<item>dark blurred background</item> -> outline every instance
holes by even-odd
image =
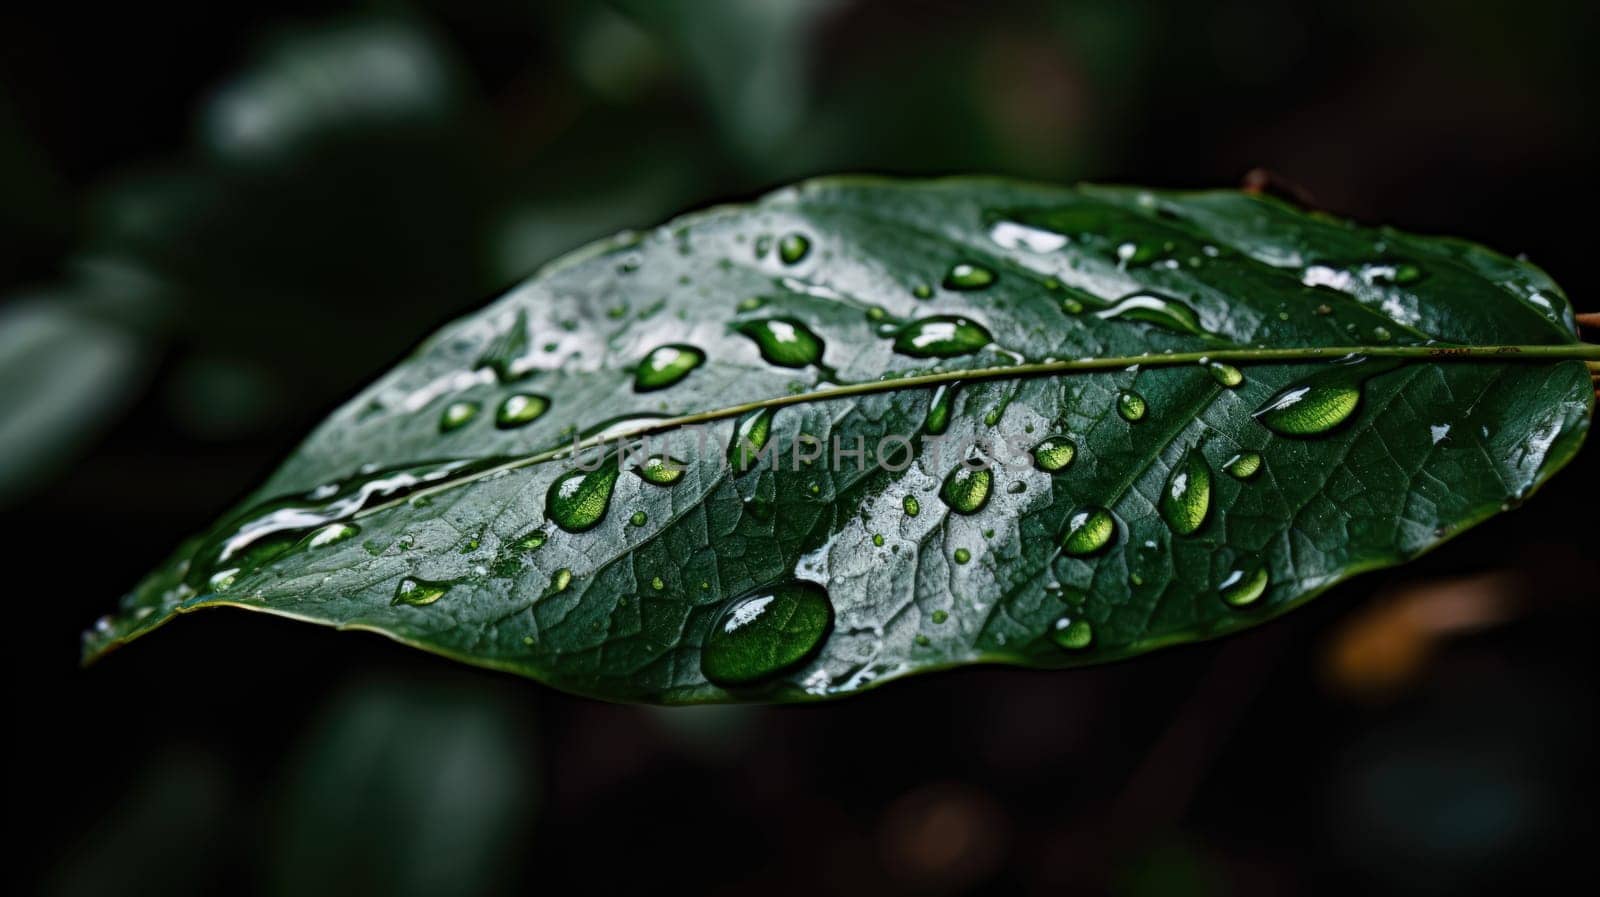
[[[1584,875],[1594,837],[1598,449],[1590,445],[1549,490],[1411,566],[1365,576],[1250,634],[1094,670],[1056,674],[980,669],[923,677],[829,706],[665,710],[597,704],[357,635],[231,612],[184,621],[86,671],[77,668],[77,633],[174,546],[256,485],[320,418],[429,332],[585,240],[822,172],[995,172],[1053,181],[1100,180],[1189,187],[1230,186],[1258,165],[1301,187],[1318,207],[1366,221],[1470,237],[1544,265],[1584,310],[1597,309],[1593,233],[1579,203],[1596,188],[1596,4],[1365,0],[1311,3],[1108,0],[1063,3],[710,0],[530,3],[435,0],[341,4],[29,5],[0,12],[0,504],[6,532],[8,893],[60,894],[465,894],[601,888],[612,892],[769,893],[1490,893]]]

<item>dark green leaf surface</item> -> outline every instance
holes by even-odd
[[[1366,229],[1237,192],[1178,193],[966,179],[921,183],[829,178],[594,245],[560,261],[478,314],[451,324],[332,416],[237,513],[182,549],[85,636],[89,658],[195,608],[229,605],[378,633],[467,662],[514,671],[584,695],[647,701],[792,700],[842,695],[909,673],[987,661],[1056,668],[1101,662],[1256,625],[1355,573],[1408,559],[1524,497],[1573,456],[1588,428],[1594,398],[1582,360],[1250,362],[1236,350],[1345,346],[1574,345],[1578,337],[1562,292],[1538,269],[1463,242]],[[688,468],[677,478],[611,459],[590,473],[548,453],[599,427],[627,428],[782,397],[786,405],[708,420],[700,447],[674,429],[656,451]],[[958,386],[897,388],[904,376],[1151,353],[1156,364],[1058,376],[978,376]],[[848,448],[903,436],[910,464],[790,463],[799,435]],[[971,440],[1015,454],[1047,442],[1033,462],[996,464],[986,478],[961,471],[951,447]],[[779,447],[781,464],[728,465],[735,429]],[[1163,353],[1220,353],[1238,366],[1160,363]],[[829,398],[830,384],[881,383],[885,384]],[[930,417],[946,442],[938,453],[923,436]]]

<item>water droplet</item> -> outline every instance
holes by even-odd
[[[872,535],[872,541],[875,547],[882,547],[885,543],[885,537],[880,533]]]
[[[654,576],[651,581],[651,586],[653,590],[660,591],[664,589],[665,585],[663,578],[659,576]]]
[[[1116,401],[1118,414],[1125,420],[1131,423],[1141,421],[1147,412],[1147,402],[1141,394],[1131,390],[1126,390],[1119,393]]]
[[[961,565],[965,565],[970,561],[971,557],[970,551],[965,548],[958,548],[953,552],[953,557],[956,564]]]
[[[357,535],[360,531],[357,526],[343,523],[332,523],[314,531],[307,539],[307,544],[309,548],[318,549],[328,547],[344,541]]]
[[[994,283],[997,278],[996,274],[990,269],[978,264],[964,262],[953,265],[942,280],[942,286],[947,289],[961,291],[971,291],[985,289]]]
[[[1256,602],[1265,594],[1270,580],[1269,573],[1260,559],[1253,556],[1238,557],[1220,582],[1218,588],[1222,600],[1231,607],[1240,608],[1248,607]]]
[[[1114,305],[1095,314],[1103,320],[1133,320],[1157,325],[1173,331],[1204,336],[1207,332],[1201,327],[1197,313],[1187,305],[1177,300],[1147,292],[1131,294],[1121,299]]]
[[[412,577],[408,577],[401,580],[397,587],[392,600],[393,605],[425,606],[434,603],[446,594],[451,587],[449,583],[438,582]]]
[[[770,438],[772,421],[775,413],[772,409],[761,409],[742,416],[736,423],[728,451],[728,459],[735,471],[742,473],[758,462]]]
[[[894,331],[894,350],[903,354],[916,358],[953,357],[976,352],[993,342],[989,331],[980,324],[963,316],[941,315],[912,321]]]
[[[931,435],[939,435],[946,431],[951,420],[956,393],[961,384],[958,381],[939,385],[932,393],[923,428],[925,432]]]
[[[920,501],[913,495],[906,495],[903,501],[903,508],[907,516],[912,517],[918,516],[920,512]]]
[[[797,264],[807,256],[811,247],[811,242],[805,235],[798,233],[790,233],[783,236],[778,243],[778,250],[779,256],[783,263],[789,265]]]
[[[1255,476],[1259,471],[1262,465],[1262,457],[1259,453],[1252,451],[1246,451],[1237,454],[1230,458],[1224,465],[1224,469],[1231,475],[1240,480],[1247,480]]]
[[[1206,367],[1217,384],[1230,389],[1235,388],[1242,384],[1244,379],[1242,372],[1235,366],[1219,362],[1210,362]]]
[[[1173,469],[1160,496],[1159,510],[1171,529],[1179,535],[1187,535],[1199,530],[1209,511],[1212,480],[1210,467],[1198,449],[1191,449]]]
[[[558,593],[566,590],[570,585],[573,575],[569,568],[560,568],[553,575],[547,591],[551,594]]]
[[[648,458],[635,469],[638,476],[647,482],[661,486],[669,486],[679,481],[687,470],[684,462],[666,455],[656,455]]]
[[[1084,304],[1078,299],[1071,297],[1067,297],[1062,300],[1061,304],[1062,308],[1066,313],[1074,315],[1081,314],[1085,308]]]
[[[1076,444],[1072,439],[1061,435],[1053,435],[1043,440],[1034,448],[1032,453],[1035,465],[1040,469],[1052,473],[1064,469],[1071,464],[1076,455]]]
[[[1373,328],[1372,333],[1372,337],[1376,342],[1383,343],[1389,342],[1392,338],[1392,334],[1387,328],[1380,325]]]
[[[818,585],[802,581],[790,581],[770,588],[760,589],[732,600],[721,610],[708,631],[701,653],[701,671],[709,681],[727,687],[748,686],[770,678],[805,661],[821,646],[833,624],[833,611],[826,592]]]
[[[773,240],[770,234],[760,234],[754,242],[753,249],[756,258],[763,258],[771,249]]]
[[[1355,358],[1280,389],[1254,412],[1255,418],[1269,429],[1281,435],[1296,436],[1314,436],[1329,432],[1346,422],[1358,408],[1362,397],[1362,384],[1366,379],[1396,368],[1399,362],[1390,361],[1374,362]]]
[[[441,433],[447,433],[459,429],[472,421],[479,414],[480,406],[477,402],[463,401],[451,403],[445,407],[441,415],[438,426]]]
[[[996,222],[990,227],[989,234],[990,238],[1001,247],[1012,250],[1024,250],[1042,254],[1057,251],[1067,244],[1068,239],[1065,235],[1013,221],[1002,220]]]
[[[931,615],[932,622],[936,624],[944,624],[948,619],[948,612],[941,609],[939,610],[935,610]]]
[[[536,550],[546,543],[548,536],[543,530],[536,529],[511,542],[514,550],[528,551]]]
[[[607,512],[619,471],[616,457],[609,454],[595,470],[574,469],[563,474],[551,483],[546,495],[546,516],[566,531],[575,533],[589,530],[601,522]]]
[[[1064,554],[1077,557],[1091,555],[1107,547],[1115,536],[1115,521],[1110,511],[1100,506],[1086,506],[1072,512],[1058,538]]]
[[[912,293],[915,298],[924,300],[932,297],[932,289],[928,284],[918,283],[912,289]]]
[[[926,634],[918,633],[914,638],[914,643],[921,647],[926,647],[931,644],[931,640]]]
[[[550,404],[548,397],[530,393],[522,393],[509,396],[501,403],[496,412],[495,425],[501,429],[509,429],[524,426],[538,419],[548,410]]]
[[[630,523],[636,527],[642,527],[647,523],[648,519],[646,512],[642,511],[635,511],[630,518]]]
[[[974,468],[964,463],[957,466],[945,479],[940,492],[940,497],[955,512],[966,515],[975,514],[983,508],[989,499],[993,484],[993,472],[986,467]]]
[[[1079,651],[1090,647],[1093,641],[1093,626],[1086,620],[1063,616],[1055,622],[1050,632],[1050,638],[1057,646],[1070,651]]]
[[[667,388],[677,383],[705,361],[705,354],[697,348],[682,344],[669,344],[652,349],[639,364],[635,372],[634,388],[636,392],[646,392]]]
[[[755,341],[763,358],[771,364],[792,368],[803,368],[820,362],[824,352],[825,342],[804,324],[792,318],[783,317],[742,323],[736,326],[737,331]]]

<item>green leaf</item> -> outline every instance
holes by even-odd
[[[597,244],[558,261],[480,313],[453,323],[330,417],[242,508],[184,546],[85,636],[88,659],[200,607],[234,606],[385,635],[417,647],[603,698],[652,701],[800,700],[841,695],[912,673],[978,662],[1068,668],[1255,626],[1358,572],[1400,563],[1524,498],[1577,452],[1594,408],[1586,364],[1600,349],[1578,342],[1569,303],[1542,271],[1467,243],[1364,228],[1235,192],[1167,193],[1100,187],[1065,189],[994,180],[825,179]],[[621,454],[617,435],[655,434],[642,452]]]

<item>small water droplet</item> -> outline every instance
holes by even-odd
[[[607,512],[619,471],[615,455],[608,455],[595,470],[574,469],[563,474],[550,484],[546,496],[546,516],[566,531],[575,533],[589,530],[599,524]]]
[[[875,533],[872,537],[873,544],[877,547],[882,547],[885,543],[885,537],[880,533]]]
[[[942,624],[946,622],[949,616],[947,611],[941,609],[933,611],[931,615],[931,621],[935,624]]]
[[[902,354],[919,358],[940,358],[953,357],[977,352],[992,343],[992,337],[987,329],[969,318],[953,315],[939,315],[913,321],[893,330],[894,349]]]
[[[988,503],[993,484],[993,472],[986,467],[975,468],[964,463],[957,466],[945,479],[940,492],[941,499],[955,512],[966,515],[976,514]]]
[[[512,549],[526,551],[536,550],[546,543],[548,536],[543,530],[536,529],[512,541]]]
[[[308,547],[315,549],[325,548],[339,543],[356,536],[360,531],[356,525],[341,523],[331,523],[312,532],[307,541]]]
[[[778,253],[782,262],[787,265],[797,264],[807,256],[811,248],[811,242],[805,235],[798,233],[790,233],[783,236],[778,243]]]
[[[931,640],[926,634],[918,633],[914,638],[915,644],[921,647],[926,647],[931,644]]]
[[[1235,366],[1220,362],[1210,362],[1207,366],[1208,371],[1216,382],[1223,387],[1231,389],[1242,385],[1244,378],[1242,372]]]
[[[678,459],[665,455],[655,455],[648,458],[634,469],[638,476],[647,482],[661,486],[669,486],[679,481],[686,472],[686,465]]]
[[[1115,521],[1110,511],[1100,506],[1086,506],[1072,512],[1058,538],[1064,554],[1076,557],[1091,555],[1107,547],[1113,540],[1116,528]]]
[[[1091,624],[1086,620],[1063,616],[1054,623],[1050,632],[1050,638],[1057,646],[1070,651],[1080,651],[1090,647],[1093,641],[1093,629]]]
[[[707,633],[701,655],[701,671],[710,682],[726,687],[749,686],[770,678],[805,661],[821,646],[832,626],[833,610],[824,588],[815,584],[797,580],[754,591],[729,601],[719,613]]]
[[[825,342],[803,323],[793,318],[781,317],[756,321],[749,321],[737,325],[736,330],[755,341],[763,358],[772,364],[790,368],[802,368],[819,363],[824,355]]]
[[[755,411],[747,414],[737,420],[728,450],[728,459],[734,470],[742,473],[757,463],[770,438],[772,421],[775,413],[773,409],[768,408]]]
[[[1243,556],[1236,559],[1219,583],[1218,588],[1222,600],[1231,607],[1243,608],[1254,604],[1266,593],[1270,579],[1269,572],[1259,558],[1252,556]]]
[[[648,519],[647,512],[642,511],[635,511],[630,517],[630,523],[635,527],[642,527],[647,523]]]
[[[1061,435],[1053,435],[1041,441],[1033,450],[1032,454],[1035,465],[1042,470],[1053,473],[1064,469],[1072,463],[1076,456],[1076,444],[1071,438]]]
[[[1231,475],[1240,480],[1247,480],[1255,476],[1259,471],[1262,465],[1262,457],[1259,453],[1252,451],[1245,451],[1235,455],[1225,462],[1224,469]]]
[[[920,501],[913,495],[905,495],[903,502],[903,508],[907,516],[912,517],[918,516],[920,512]]]
[[[985,289],[994,283],[997,278],[992,270],[979,264],[963,262],[953,265],[942,280],[942,286],[947,289],[959,291],[971,291]]]
[[[953,557],[956,564],[961,565],[965,565],[970,561],[971,557],[970,551],[965,548],[958,548],[953,552]]]
[[[459,429],[472,421],[479,414],[480,406],[477,402],[463,401],[453,402],[446,406],[441,415],[438,426],[441,433],[447,433]]]
[[[705,354],[699,349],[685,344],[667,344],[651,350],[639,364],[635,372],[634,388],[636,392],[647,392],[667,388],[679,382],[705,361]]]
[[[1118,414],[1125,420],[1131,423],[1141,421],[1147,412],[1147,402],[1141,394],[1131,390],[1124,390],[1119,393],[1116,400]]]
[[[935,388],[930,399],[928,411],[923,426],[924,432],[933,435],[939,435],[946,431],[952,418],[953,407],[957,391],[961,385],[959,381],[941,384]]]
[[[925,300],[931,298],[932,294],[932,289],[928,284],[922,283],[918,283],[912,289],[912,294],[915,298]]]
[[[1174,532],[1180,535],[1190,535],[1201,527],[1209,511],[1211,490],[1211,469],[1198,449],[1191,449],[1173,469],[1160,496],[1159,509],[1163,517]]]
[[[1084,304],[1078,299],[1071,297],[1066,297],[1062,299],[1061,306],[1066,313],[1074,315],[1081,314],[1085,309]]]
[[[549,408],[549,399],[543,395],[528,393],[520,393],[509,396],[501,403],[496,412],[495,425],[502,430],[520,427],[533,422],[543,415]]]
[[[665,585],[663,578],[659,576],[654,576],[651,581],[651,586],[653,590],[660,591],[664,589]]]
[[[569,587],[573,576],[569,568],[560,568],[553,575],[547,591],[552,594],[564,591]]]
[[[451,586],[449,583],[439,582],[412,577],[408,577],[401,580],[397,587],[392,600],[393,605],[425,606],[436,602],[448,592]]]
[[[1103,320],[1133,320],[1157,325],[1174,331],[1196,335],[1204,335],[1208,332],[1201,327],[1197,313],[1187,305],[1175,299],[1148,292],[1141,292],[1124,297],[1112,306],[1095,314]]]

